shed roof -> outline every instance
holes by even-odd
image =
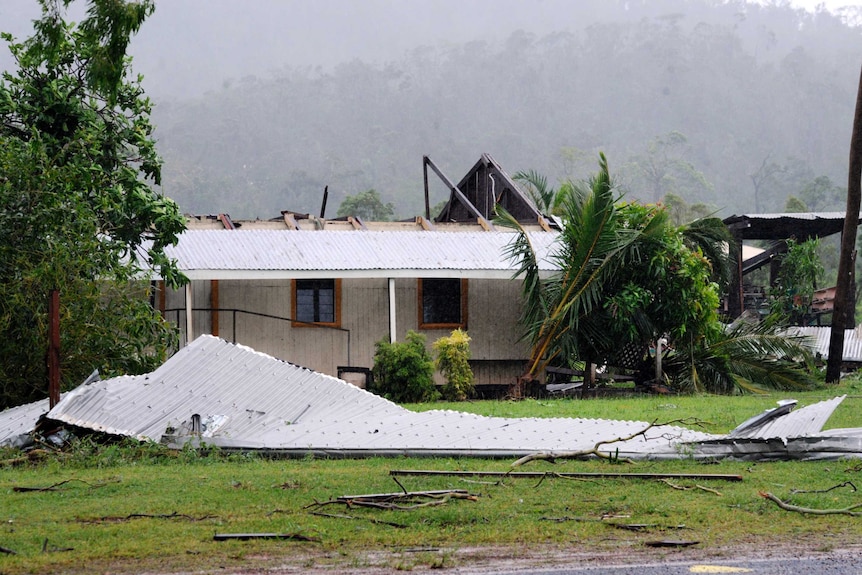
[[[240,230],[187,230],[180,237],[177,245],[166,248],[166,255],[177,260],[181,270],[191,279],[246,279],[380,277],[392,278],[405,277],[450,277],[512,279],[516,266],[507,256],[507,247],[514,238],[514,233],[498,231],[368,231]],[[540,268],[547,272],[555,269],[551,257],[554,242],[559,235],[555,232],[530,232],[529,237],[540,258]]]
[[[733,215],[723,220],[726,225],[741,239],[754,240],[775,240],[793,238],[803,241],[808,239],[829,236],[842,231],[846,212],[809,212],[807,213],[778,213]]]

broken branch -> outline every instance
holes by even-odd
[[[600,451],[603,446],[628,441],[640,436],[644,436],[652,428],[677,424],[702,425],[702,421],[691,418],[684,418],[662,423],[651,422],[643,429],[628,436],[597,442],[592,449],[586,450],[563,452],[542,452],[529,454],[515,461],[511,466],[515,468],[536,460],[543,460],[554,462],[558,459],[577,459],[592,456],[611,461],[619,461],[629,463],[634,463],[630,458],[621,459],[614,453]]]
[[[862,507],[862,503],[852,505],[848,507],[839,509],[819,509],[802,507],[787,503],[771,493],[767,492],[759,492],[761,496],[774,502],[780,508],[788,511],[792,511],[805,514],[827,515],[834,514],[840,514],[854,516],[862,516],[862,512],[857,512],[853,510]]]
[[[826,493],[835,489],[842,488],[840,487],[850,486],[853,492],[857,491],[856,487],[850,480],[823,490],[798,490],[796,489],[790,491],[794,494],[811,493]]]
[[[311,514],[316,516],[332,518],[338,518],[354,520],[365,520],[374,524],[385,525],[403,529],[408,527],[407,525],[391,522],[369,517],[360,517],[343,514],[332,514],[312,511]]]
[[[51,485],[46,487],[35,487],[13,486],[13,492],[33,492],[56,491],[62,486],[72,482],[81,482],[93,489],[103,487],[111,483],[119,483],[118,479],[95,484],[90,483],[86,481],[78,479],[69,479]]]

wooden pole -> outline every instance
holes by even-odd
[[[49,380],[48,385],[49,409],[52,409],[60,400],[60,337],[59,314],[59,290],[54,289],[50,291],[49,296],[48,308],[49,316],[49,334],[48,367]]]
[[[855,312],[855,294],[850,290],[854,283],[854,257],[857,228],[859,223],[860,201],[862,194],[862,72],[860,78],[851,139],[849,159],[847,202],[841,244],[835,298],[832,319],[831,333],[826,375],[826,382],[837,383],[840,377],[840,370],[843,359],[844,335],[849,315]]]

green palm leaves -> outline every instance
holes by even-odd
[[[533,379],[549,365],[569,365],[576,361],[612,364],[624,348],[644,350],[661,337],[669,339],[665,375],[680,390],[728,393],[765,387],[784,389],[811,385],[815,379],[798,367],[808,356],[803,340],[781,335],[774,321],[754,325],[742,324],[725,329],[718,316],[720,288],[727,283],[730,267],[726,248],[730,239],[724,224],[717,218],[703,218],[681,227],[674,226],[662,206],[624,203],[611,179],[606,158],[600,154],[598,173],[584,186],[565,184],[554,198],[541,194],[542,205],[554,206],[563,223],[559,238],[547,257],[553,265],[541,265],[529,232],[499,206],[497,224],[517,231],[507,253],[518,266],[515,276],[523,280],[522,326],[531,351],[526,378]],[[537,190],[547,192],[547,181],[529,172]]]

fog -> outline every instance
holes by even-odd
[[[156,0],[156,10],[132,41],[133,71],[144,76],[143,87],[155,102],[158,148],[165,160],[162,190],[191,214],[227,212],[236,217],[272,217],[282,210],[317,212],[323,187],[328,186],[333,207],[348,195],[374,188],[406,218],[422,211],[421,156],[428,154],[455,182],[486,151],[511,172],[534,169],[547,175],[552,183],[589,176],[599,152],[607,153],[614,174],[635,200],[656,201],[671,193],[724,214],[752,211],[781,211],[790,198],[802,199],[807,209],[839,209],[862,53],[862,2],[833,1],[651,0]],[[0,29],[22,39],[29,36],[40,8],[34,0],[1,0]],[[0,52],[0,69],[11,69],[12,61],[5,49]],[[72,20],[83,17],[81,0],[73,6]],[[438,188],[432,204],[446,195]]]
[[[579,28],[606,16],[584,7],[576,0],[443,0],[423,1],[393,0],[156,0],[156,10],[133,40],[130,51],[134,58],[134,70],[145,77],[144,86],[153,97],[194,97],[222,86],[224,82],[250,76],[269,77],[284,67],[319,67],[326,69],[356,59],[378,65],[401,58],[405,52],[420,46],[456,45],[476,41],[500,42],[517,29],[539,35]],[[36,0],[4,0],[0,5],[0,31],[11,33],[21,40],[32,33],[31,21],[41,14]],[[780,0],[769,2],[812,11],[823,9],[838,11],[845,7],[862,7],[862,1],[832,0]],[[5,46],[0,52],[0,69],[8,69],[12,63]],[[74,20],[83,16],[83,2],[79,0],[71,6]],[[629,4],[647,3],[672,5],[662,0],[632,0]],[[686,2],[677,2],[682,11]]]

